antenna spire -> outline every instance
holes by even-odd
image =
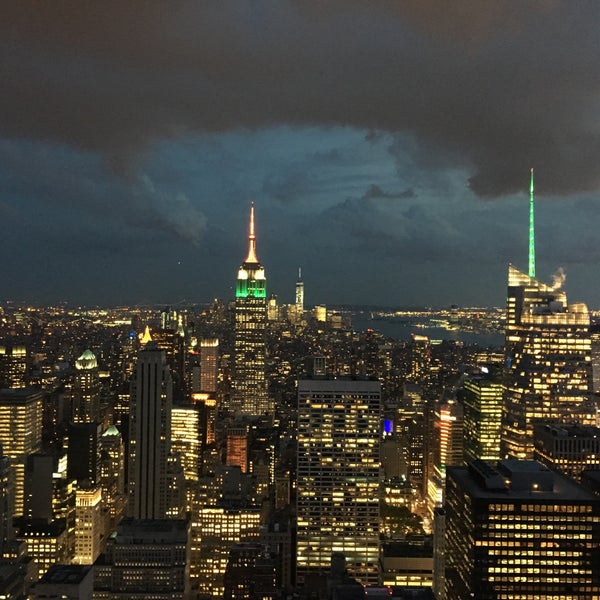
[[[248,254],[245,263],[257,263],[259,262],[256,255],[256,240],[254,222],[254,202],[251,202],[250,218],[249,229],[249,243]]]
[[[535,278],[536,274],[535,255],[535,240],[534,217],[534,169],[530,168],[530,191],[529,214],[529,277]]]

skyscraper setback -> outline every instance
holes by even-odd
[[[247,257],[239,268],[236,288],[235,311],[235,327],[233,392],[228,409],[244,415],[256,416],[272,412],[272,406],[268,398],[265,368],[267,307],[265,271],[256,254],[256,242],[254,216],[254,204],[251,205]]]

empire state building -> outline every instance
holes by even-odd
[[[251,205],[247,257],[239,268],[236,288],[235,311],[235,330],[233,392],[229,408],[242,415],[257,416],[273,412],[273,408],[268,396],[265,366],[267,307],[265,272],[256,255],[256,241],[254,219],[254,204]]]

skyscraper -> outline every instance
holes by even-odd
[[[591,385],[591,341],[589,331],[590,317],[586,305],[581,303],[568,305],[566,294],[558,283],[553,286],[544,284],[509,265],[508,280],[505,355],[505,382],[502,424],[502,454],[506,456],[524,459],[533,457],[533,426],[536,420],[549,420],[593,424],[595,420],[595,408],[589,405]]]
[[[218,364],[219,340],[215,338],[206,338],[201,340],[200,345],[200,379],[198,392],[207,393],[213,395],[217,393],[218,375]]]
[[[486,368],[479,373],[470,375],[465,380],[463,385],[464,425],[464,450],[465,460],[469,461],[479,459],[491,461],[500,459],[500,440],[503,394],[503,388],[499,374]]]
[[[23,515],[24,505],[24,494],[25,466],[29,455],[39,451],[42,443],[42,392],[31,388],[21,388],[19,389],[5,389],[0,391],[0,442],[3,446],[4,452],[10,459],[14,471],[15,493],[15,501],[14,510],[15,516]]]
[[[95,356],[88,348],[76,361],[75,365],[76,369],[72,394],[72,419],[74,423],[93,422],[100,422],[100,382],[97,361]]]
[[[501,451],[503,456],[524,459],[533,459],[534,448],[532,435],[534,423],[539,420],[594,424],[597,410],[590,399],[592,385],[590,315],[584,303],[568,304],[566,294],[562,287],[564,275],[560,269],[555,276],[553,285],[546,285],[536,279],[534,216],[534,186],[533,169],[531,169],[529,211],[529,232],[528,275],[509,264],[506,323],[504,397],[502,416]]]
[[[296,283],[295,292],[295,305],[297,313],[302,314],[304,310],[304,283],[302,277],[301,268],[299,268],[298,273],[298,279]]]
[[[150,342],[139,352],[131,394],[130,417],[129,467],[128,474],[129,515],[137,519],[160,519],[166,516],[168,507],[167,492],[167,465],[170,448],[172,395],[172,382],[170,370],[166,361],[165,353]]]
[[[447,472],[445,550],[445,587],[447,600],[527,599],[544,598],[562,600],[592,599],[600,597],[600,573],[598,559],[600,544],[600,529],[596,526],[600,515],[600,498],[565,476],[550,470],[535,461],[513,460],[502,461],[493,467],[482,461],[475,461],[467,467],[449,467]]]
[[[343,553],[346,557],[349,574],[364,584],[378,583],[379,570],[379,488],[381,419],[380,415],[381,387],[378,381],[339,378],[330,379],[322,378],[300,380],[298,386],[298,457],[297,480],[297,582],[303,586],[315,575],[323,574],[329,570],[333,553]]]
[[[266,334],[267,313],[266,282],[264,267],[259,263],[256,253],[256,240],[254,222],[254,204],[251,205],[248,254],[238,272],[235,306],[235,326],[233,394],[228,408],[244,415],[258,416],[272,411],[272,406],[269,401],[265,371]]]

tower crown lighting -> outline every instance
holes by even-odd
[[[534,217],[534,169],[531,167],[530,174],[530,191],[529,214],[529,268],[528,273],[529,277],[534,278],[536,277],[535,252],[535,240]]]

